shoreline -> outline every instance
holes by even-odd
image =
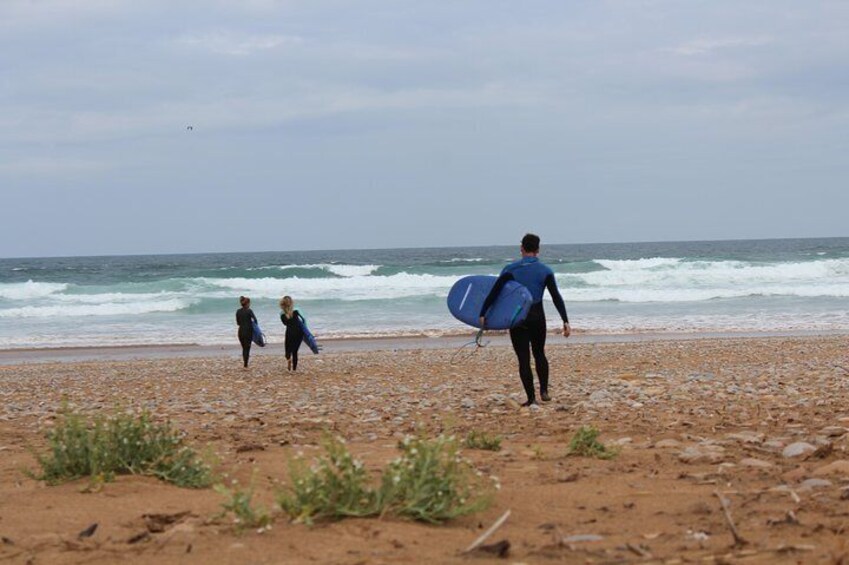
[[[240,357],[238,343],[230,344],[206,345],[186,343],[182,344],[152,344],[78,347],[64,347],[0,349],[0,366],[45,363],[97,361],[118,361],[162,359]],[[756,332],[748,331],[732,332],[639,332],[610,334],[575,332],[565,341],[557,332],[549,332],[548,344],[640,343],[644,342],[685,341],[717,339],[746,339],[849,336],[849,330],[791,330],[784,332]],[[361,338],[330,338],[320,340],[323,353],[366,352],[409,350],[440,350],[458,348],[470,344],[475,334],[471,331],[465,335],[433,336],[385,336]],[[271,343],[265,347],[252,347],[251,356],[283,356],[282,343]],[[510,341],[506,331],[484,337],[484,341],[493,346],[510,346]]]

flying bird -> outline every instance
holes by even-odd
[[[189,131],[192,131],[193,130],[193,126],[190,125],[185,128]]]

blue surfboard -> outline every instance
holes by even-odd
[[[299,324],[303,333],[303,341],[311,350],[314,354],[318,354],[320,350],[320,346],[318,345],[316,340],[314,336],[308,328],[304,318],[299,315],[298,320]]]
[[[264,334],[261,330],[257,322],[253,320],[252,324],[253,328],[253,334],[252,341],[260,347],[264,347],[267,343],[266,338]]]
[[[448,307],[453,316],[459,320],[469,325],[480,328],[480,310],[489,293],[497,280],[496,276],[473,275],[462,278],[454,284],[449,293],[447,300]],[[486,329],[508,329],[522,322],[527,316],[533,302],[533,298],[527,288],[515,281],[508,281],[486,314]]]

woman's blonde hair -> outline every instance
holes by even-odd
[[[280,308],[288,318],[292,318],[294,310],[293,305],[294,303],[292,297],[287,295],[283,297],[280,301]]]

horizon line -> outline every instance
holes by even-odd
[[[375,251],[373,252],[405,250],[446,249],[470,249],[477,248],[510,247],[518,245],[518,243],[504,244],[500,243],[487,245],[454,245],[432,246],[405,246],[380,248],[376,247],[324,248],[296,250],[210,251],[143,253],[109,253],[85,255],[53,255],[0,257],[0,261],[13,260],[42,259],[97,258],[118,257],[188,256],[193,255],[236,255],[278,253],[303,253],[361,251]],[[849,239],[849,236],[808,236],[804,237],[775,237],[708,239],[621,241],[579,242],[565,243],[542,243],[540,247],[551,246],[585,246],[625,244],[629,245],[675,243],[702,243],[774,241],[809,240]]]

